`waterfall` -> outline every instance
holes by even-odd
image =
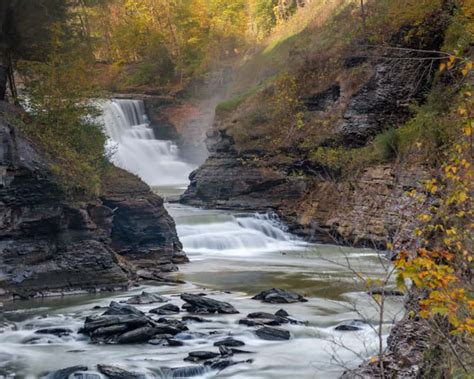
[[[137,175],[144,181],[151,186],[185,187],[188,183],[188,177],[194,167],[180,159],[178,146],[170,140],[157,140],[146,116],[143,100],[136,100],[114,99],[101,103],[106,134],[109,138],[108,150],[113,152],[111,160],[115,165]]]
[[[196,253],[200,254],[225,253],[226,256],[233,255],[243,256],[260,252],[268,252],[301,249],[303,243],[295,238],[284,230],[284,226],[277,220],[268,215],[255,215],[239,216],[220,214],[203,214],[199,212],[193,217],[177,218],[177,231],[186,253],[191,254]]]

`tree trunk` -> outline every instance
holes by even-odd
[[[4,101],[6,97],[7,84],[8,78],[8,67],[1,62],[0,63],[0,101]]]

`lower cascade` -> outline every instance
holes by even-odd
[[[109,150],[112,155],[111,161],[117,166],[137,175],[150,186],[186,186],[188,182],[188,175],[196,167],[180,159],[178,146],[173,141],[157,139],[146,115],[143,100],[113,99],[100,104],[103,110],[103,120],[106,134],[109,138]]]
[[[240,216],[216,212],[204,216],[197,214],[178,221],[177,230],[186,253],[222,253],[236,255],[246,255],[250,253],[267,252],[283,250],[293,250],[301,247],[302,243],[286,232],[283,225],[276,219],[270,215],[244,215]]]

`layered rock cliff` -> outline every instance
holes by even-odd
[[[423,102],[432,85],[437,61],[432,52],[440,48],[449,20],[450,11],[440,9],[426,15],[426,19],[418,24],[406,25],[391,36],[390,47],[347,46],[328,57],[318,50],[303,62],[297,61],[295,52],[287,58],[295,63],[290,78],[259,86],[248,94],[238,96],[219,108],[213,125],[207,134],[207,144],[210,155],[202,167],[191,174],[191,184],[180,200],[186,204],[221,208],[277,211],[292,231],[319,242],[341,242],[362,246],[384,246],[405,225],[401,215],[404,193],[418,185],[427,175],[426,167],[416,159],[400,162],[395,159],[368,159],[366,147],[372,146],[374,138],[390,128],[402,125],[412,116],[410,104],[416,101]],[[350,173],[345,165],[343,155],[353,155],[348,164],[356,160],[362,162]],[[331,167],[331,160],[338,160],[339,168]],[[317,156],[322,152],[328,156]]]
[[[80,202],[68,200],[56,182],[43,155],[31,142],[24,138],[14,125],[21,116],[18,110],[5,103],[0,103],[0,171],[1,175],[0,190],[0,285],[1,297],[7,298],[41,296],[87,291],[126,289],[138,266],[170,270],[175,269],[174,263],[185,261],[177,236],[174,223],[164,208],[162,199],[152,193],[148,187],[133,175],[120,171],[113,173],[114,179],[108,182],[107,193],[101,198]]]

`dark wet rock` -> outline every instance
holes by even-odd
[[[221,354],[213,352],[207,351],[195,351],[189,353],[188,357],[184,358],[185,361],[196,362],[202,361],[215,358]]]
[[[139,305],[144,304],[161,303],[169,301],[169,299],[158,294],[154,293],[149,293],[144,291],[140,294],[134,296],[127,300],[127,304],[134,304]]]
[[[302,100],[308,111],[314,112],[315,111],[324,111],[332,105],[339,100],[341,92],[341,88],[339,84],[336,83],[325,90],[320,92],[315,93],[304,97]]]
[[[183,329],[179,327],[166,324],[154,324],[154,328],[157,334],[169,334],[174,336],[184,331],[183,330]],[[184,326],[184,330],[187,330],[187,327]]]
[[[203,296],[185,293],[181,295],[181,299],[192,306],[189,309],[190,312],[194,312],[197,310],[204,310],[210,313],[214,313],[231,314],[239,313],[232,305],[226,302],[219,301]]]
[[[143,312],[132,306],[131,305],[123,304],[117,303],[119,302],[112,301],[109,306],[107,310],[102,314],[105,315],[132,315],[143,316],[144,314]]]
[[[219,341],[218,341],[214,343],[214,346],[218,346],[235,347],[244,346],[245,344],[245,343],[239,340],[237,340],[231,337],[229,337],[223,340]]]
[[[277,323],[278,324],[282,324],[287,323],[289,322],[287,318],[286,317],[282,317],[265,312],[255,312],[247,315],[247,318],[254,319],[258,319],[271,320]],[[268,323],[263,322],[266,324]]]
[[[150,309],[150,313],[161,315],[171,315],[176,314],[180,312],[180,308],[177,306],[173,304],[166,304],[162,306],[151,310]]]
[[[288,340],[290,339],[290,335],[289,331],[281,329],[269,327],[264,327],[262,328],[261,328],[256,331],[256,335],[260,338],[266,340],[275,340],[273,341],[282,340]]]
[[[143,316],[131,315],[107,315],[101,316],[87,317],[85,321],[84,327],[79,331],[84,334],[89,334],[95,330],[99,328],[108,327],[115,325],[125,325],[129,328],[135,328],[146,325],[150,323],[150,319]]]
[[[219,346],[219,351],[221,355],[221,356],[225,357],[229,357],[233,355],[233,353],[232,349],[226,346],[222,345]]]
[[[63,328],[57,327],[59,328],[46,328],[40,329],[35,331],[36,334],[48,334],[55,335],[59,337],[63,336],[67,336],[74,332],[71,329],[67,328]]]
[[[185,323],[182,322],[182,321],[175,319],[171,319],[161,318],[156,321],[160,324],[165,324],[177,329],[178,329],[181,331],[186,331],[189,329],[188,328]]]
[[[182,317],[182,321],[187,322],[196,322],[201,323],[205,322],[209,322],[212,320],[205,319],[201,317],[197,316],[193,316],[187,315],[189,316],[184,316]]]
[[[182,341],[174,339],[168,339],[167,341],[169,346],[172,347],[179,347],[184,345],[184,343]]]
[[[99,364],[97,367],[100,372],[105,375],[110,379],[146,379],[145,375],[137,372],[133,372],[129,371],[117,366],[111,365],[107,365]]]
[[[253,361],[254,360],[240,361],[234,361],[230,359],[217,359],[219,360],[205,362],[204,364],[209,366],[211,369],[220,371],[225,369],[226,368],[237,364],[246,363],[252,363]]]
[[[303,296],[287,290],[273,288],[268,290],[263,291],[252,298],[252,299],[259,300],[270,303],[287,303],[304,302],[308,301]]]
[[[138,328],[120,335],[117,339],[117,343],[120,344],[147,343],[151,339],[157,334],[162,334],[160,331],[153,327],[146,326],[144,327]]]
[[[231,348],[232,353],[235,354],[253,354],[254,352],[243,350],[235,348]]]
[[[288,312],[286,310],[282,309],[281,309],[276,312],[275,313],[276,316],[282,317],[286,317],[290,316]]]
[[[251,319],[240,319],[238,323],[242,325],[245,325],[250,327],[259,326],[263,326],[264,324],[263,320]]]
[[[47,379],[68,379],[68,377],[72,374],[77,371],[87,371],[89,367],[85,366],[77,365],[78,366],[73,366],[61,369],[51,373],[47,375]]]
[[[109,337],[110,336],[117,335],[121,334],[125,332],[130,328],[129,325],[125,324],[116,324],[118,325],[113,325],[105,327],[101,327],[94,330],[90,335],[93,341],[97,341],[105,339]]]
[[[150,270],[154,272],[160,271],[164,272],[177,270],[175,264],[180,264],[188,261],[182,250],[182,246],[178,238],[174,221],[165,209],[163,199],[151,191],[150,187],[133,175],[121,169],[115,168],[104,180],[105,193],[101,195],[102,202],[109,208],[114,210],[111,235],[112,239],[112,248],[127,260],[133,262],[133,266],[142,269]]]
[[[137,271],[137,276],[142,279],[144,280],[153,281],[165,284],[183,284],[186,282],[185,281],[171,277],[161,272],[161,270],[157,270],[150,268],[146,268],[148,269],[141,269]]]
[[[134,244],[134,250],[150,258],[146,261],[157,266],[160,262],[171,264],[183,253],[177,237],[174,223],[164,207],[162,199],[155,195],[138,177],[117,169],[120,175],[116,175],[115,169],[111,166],[112,178],[103,187],[107,192],[103,198],[94,198],[82,201],[71,201],[51,170],[53,164],[40,149],[18,132],[15,121],[24,118],[19,109],[0,101],[0,148],[1,186],[0,197],[2,225],[0,235],[2,241],[0,279],[0,297],[24,299],[49,295],[62,295],[70,293],[122,290],[127,289],[136,267],[129,264],[130,259],[135,262],[134,255],[124,252]],[[132,240],[124,241],[138,228],[142,233]],[[124,259],[119,262],[116,252],[122,253]],[[127,183],[116,183],[119,176]],[[126,216],[135,215],[133,219]]]
[[[367,325],[364,321],[360,320],[352,320],[340,324],[334,328],[337,331],[357,331],[362,330],[363,326]]]

